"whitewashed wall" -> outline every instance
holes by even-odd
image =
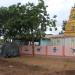
[[[74,37],[70,38],[72,37],[68,38],[65,38],[65,44],[63,45],[68,46],[66,45],[70,46],[68,45],[72,46],[75,45],[75,38]]]
[[[51,41],[50,45],[54,46],[57,45],[64,45],[64,38],[52,38]]]

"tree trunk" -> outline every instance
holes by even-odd
[[[34,39],[32,42],[32,54],[34,57]]]

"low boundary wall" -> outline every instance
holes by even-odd
[[[49,55],[54,56],[75,56],[75,46],[58,46],[54,45],[56,46],[34,46],[34,55],[38,55],[51,56]],[[21,46],[19,50],[20,50],[20,55],[33,55],[33,51],[32,46]]]

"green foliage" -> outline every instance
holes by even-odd
[[[62,29],[60,33],[58,34],[63,34],[65,30],[65,26],[67,22],[68,21],[63,21]]]
[[[65,32],[65,26],[67,22],[68,21],[63,21],[62,31],[63,29]]]
[[[38,4],[36,6],[34,3],[30,3],[28,2],[27,4],[23,5],[20,4],[22,3],[19,3],[15,5],[10,6],[6,8],[7,7],[1,7],[0,10],[0,26],[3,30],[4,32],[4,36],[5,38],[18,39],[23,39],[21,38],[28,39],[32,39],[36,38],[38,39],[45,35],[45,32],[48,25],[49,27],[51,22],[50,21],[49,15],[46,10],[47,6],[46,7],[43,0],[38,0]],[[57,26],[55,24],[56,21],[54,20],[51,25],[55,26],[53,27]],[[56,17],[55,15],[54,18]]]

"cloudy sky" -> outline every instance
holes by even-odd
[[[54,15],[57,15],[57,26],[59,31],[57,33],[61,30],[61,25],[63,20],[68,20],[69,18],[70,12],[72,7],[74,6],[75,0],[44,0],[46,5],[48,5],[48,6],[47,10],[51,17]],[[0,0],[0,7],[3,6],[7,6],[18,3],[19,2],[21,2],[23,4],[29,2],[27,1],[32,2],[33,2],[37,4],[37,1],[39,0]],[[53,33],[55,34],[54,30]],[[51,32],[46,32],[49,33]]]

